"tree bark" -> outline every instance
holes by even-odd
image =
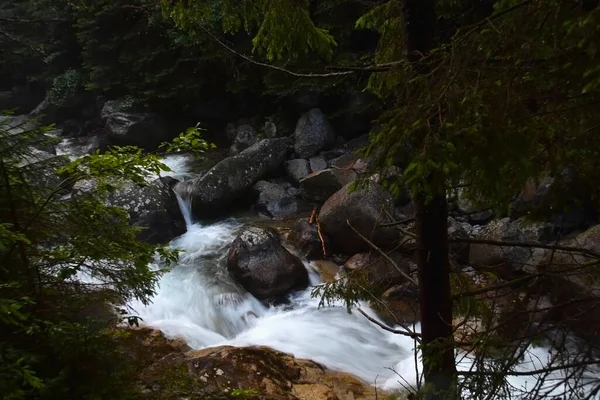
[[[417,258],[422,339],[422,353],[423,357],[426,400],[444,400],[457,398],[456,372],[452,323],[452,299],[450,285],[450,271],[447,226],[448,210],[443,176],[438,178],[434,172],[427,180],[422,191],[413,196],[417,239]],[[405,42],[409,61],[414,65],[416,73],[428,73],[431,69],[431,62],[424,60],[433,48],[435,43],[436,23],[435,0],[403,0],[403,13],[406,33]],[[436,124],[436,119],[432,119],[431,123]]]
[[[417,260],[419,284],[419,293],[424,374],[425,383],[427,387],[425,395],[427,400],[452,399],[456,397],[456,374],[452,320],[452,298],[450,284],[450,268],[448,252],[447,222],[448,214],[445,192],[435,194],[429,200],[424,193],[416,196],[413,200],[415,210],[417,243]]]

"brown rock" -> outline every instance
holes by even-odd
[[[359,253],[348,259],[344,265],[344,270],[348,272],[353,276],[363,278],[369,286],[376,291],[383,292],[395,285],[403,283],[406,279],[390,262],[380,255],[373,253]],[[411,260],[398,253],[392,253],[390,257],[403,272],[409,274],[414,265]]]
[[[375,244],[384,247],[392,246],[401,239],[398,231],[393,227],[381,227],[382,224],[389,223],[394,212],[393,200],[391,194],[379,185],[373,182],[367,181],[364,185],[353,190],[350,184],[346,185],[327,200],[322,207],[319,214],[319,219],[322,225],[322,229],[329,237],[336,250],[350,254],[369,249],[371,247],[348,226],[347,221],[357,230]]]

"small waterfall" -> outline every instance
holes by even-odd
[[[184,218],[186,225],[188,228],[193,225],[192,208],[191,199],[184,200],[177,190],[173,190],[177,199],[179,207]]]

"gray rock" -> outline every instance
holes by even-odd
[[[211,168],[204,176],[176,185],[176,191],[183,197],[191,200],[193,213],[199,218],[211,218],[226,212],[234,203],[245,195],[257,182],[270,173],[274,172],[282,165],[288,151],[289,140],[285,137],[275,139],[264,139],[238,154],[224,159]]]
[[[310,171],[308,161],[304,159],[294,159],[287,161],[285,167],[287,174],[293,181],[298,182],[305,177],[310,174]]]
[[[326,169],[328,166],[327,162],[324,157],[320,156],[314,156],[316,157],[311,157],[309,160],[310,168],[311,172],[317,172]]]
[[[237,127],[235,136],[234,140],[229,152],[230,155],[234,155],[239,153],[249,147],[256,142],[257,136],[257,132],[252,126],[247,124],[244,124]]]
[[[308,274],[302,262],[282,246],[277,232],[273,229],[265,229],[253,227],[248,227],[233,241],[228,254],[227,267],[232,276],[247,290],[256,297],[260,299],[268,299],[284,296],[293,290],[305,288],[309,284]]]
[[[368,284],[370,288],[378,292],[383,292],[396,285],[404,283],[406,279],[391,263],[381,256],[375,253],[371,252],[369,253],[362,253],[356,254],[346,261],[344,265],[344,270],[352,273],[353,277],[361,276]],[[403,255],[396,253],[391,253],[390,257],[402,271],[409,275],[411,270],[417,268],[412,261]]]
[[[160,144],[171,140],[176,136],[176,132],[170,128],[164,119],[157,115],[152,113],[134,113],[116,112],[107,117],[105,128],[106,140],[106,144],[123,146],[128,145],[136,146],[151,151],[157,149]]]
[[[303,218],[296,221],[296,222],[288,234],[287,239],[300,253],[304,257],[308,260],[315,260],[324,258],[322,243],[318,233],[318,229],[316,223],[310,224],[307,218]],[[323,239],[325,242],[325,246],[326,252],[329,247],[330,243],[327,236],[323,234]]]
[[[141,186],[131,182],[120,183],[116,182],[117,189],[107,197],[107,205],[123,208],[128,213],[130,225],[144,228],[138,235],[138,239],[152,244],[164,244],[186,232],[186,225],[177,200],[172,188],[177,181],[169,176],[155,180],[146,186]],[[93,180],[77,182],[74,186],[72,192],[74,196],[81,196],[94,191],[97,183]]]
[[[528,271],[532,257],[537,257],[532,249],[524,247],[503,247],[485,244],[471,244],[469,252],[469,263],[476,269],[492,272],[500,277],[509,279],[521,273]],[[536,242],[540,243],[545,241],[550,237],[552,229],[551,224],[529,223],[522,220],[512,221],[508,218],[495,220],[484,227],[476,238],[484,240],[529,243]]]
[[[316,155],[322,150],[330,149],[333,145],[336,137],[332,127],[327,118],[319,109],[314,108],[301,116],[297,123],[296,128],[294,133],[295,139],[294,149],[297,155],[302,158],[307,158]]]
[[[364,186],[360,187],[353,191],[350,190],[350,184],[346,185],[327,200],[320,210],[319,217],[322,229],[331,239],[334,246],[341,252],[350,254],[365,250],[369,250],[370,246],[348,227],[347,221],[364,236],[368,238],[375,244],[381,247],[387,247],[395,245],[401,238],[399,232],[393,227],[381,227],[380,225],[392,222],[390,218],[394,212],[393,199],[390,193],[380,186],[373,182],[367,181]]]
[[[468,223],[462,222],[464,223],[459,222],[452,218],[448,218],[448,235],[449,239],[466,239],[470,237],[470,233],[472,228]],[[469,243],[450,243],[449,248],[452,256],[458,261],[462,263],[467,263],[469,260]]]
[[[102,104],[100,115],[101,123],[106,123],[109,117],[114,114],[119,113],[130,113],[141,112],[142,110],[135,99],[131,98],[122,98],[120,99],[104,101],[103,99],[96,99],[98,105]]]
[[[296,214],[303,211],[307,211],[311,208],[306,205],[299,203],[297,199],[292,195],[288,189],[275,183],[264,181],[260,181],[252,188],[259,193],[259,195],[254,208],[270,217],[276,218],[280,218]]]
[[[302,198],[308,201],[320,203],[324,202],[331,196],[343,187],[336,171],[332,169],[326,169],[311,174],[300,180],[300,191]]]

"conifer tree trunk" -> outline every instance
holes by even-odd
[[[448,213],[445,187],[443,177],[429,176],[424,190],[413,197],[415,213],[417,241],[417,260],[419,283],[419,293],[422,339],[422,350],[426,391],[425,395],[427,400],[456,399],[456,370],[454,352],[452,320],[452,302],[450,286],[450,273],[448,249],[447,224]],[[408,58],[415,66],[416,73],[429,73],[430,62],[421,63],[422,58],[430,52],[434,45],[436,23],[435,0],[404,0],[403,9],[406,37],[406,45]]]

